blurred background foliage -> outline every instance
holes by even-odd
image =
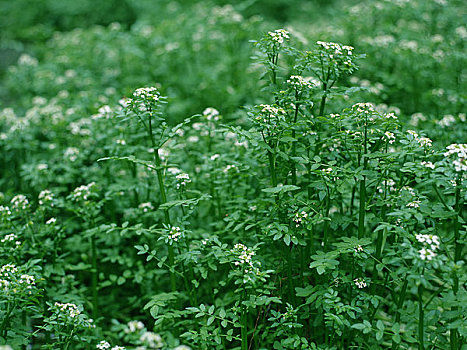
[[[77,1],[56,0],[17,0],[1,2],[0,41],[0,107],[13,107],[19,111],[27,111],[34,96],[50,98],[65,90],[82,105],[84,101],[91,113],[109,100],[114,102],[137,87],[150,84],[161,84],[164,93],[175,102],[170,104],[169,117],[175,122],[208,106],[217,106],[228,119],[235,119],[239,107],[263,101],[263,93],[257,87],[257,78],[263,73],[252,58],[256,52],[249,41],[259,37],[265,32],[282,26],[290,31],[296,44],[309,48],[318,40],[334,41],[355,46],[357,53],[366,53],[366,59],[360,63],[361,68],[345,85],[362,87],[362,91],[349,97],[353,100],[364,100],[391,107],[414,126],[432,127],[445,125],[455,130],[454,138],[465,132],[465,75],[466,59],[465,42],[467,38],[465,2],[458,0],[394,0],[368,1],[318,0],[310,1],[288,0],[246,0],[230,4],[227,0],[205,1],[194,0],[174,1],[128,0]],[[353,101],[339,101],[347,106]]]

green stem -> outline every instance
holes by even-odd
[[[149,134],[154,154],[154,159],[156,166],[156,170],[161,198],[161,203],[164,204],[167,202],[167,198],[165,190],[162,168],[161,167],[161,160],[159,154],[159,150],[156,145],[154,138],[152,127],[152,122],[150,117],[149,119]],[[173,270],[174,266],[174,253],[173,246],[169,245],[168,250],[169,270],[171,291],[176,293],[176,278],[175,274]],[[165,224],[171,226],[170,216],[168,209],[164,209],[164,218]]]
[[[275,167],[275,161],[273,153],[270,151],[268,151],[268,156],[270,172],[272,188],[277,186],[277,177]]]
[[[327,82],[325,83],[323,83],[323,89],[324,93],[322,97],[320,105],[319,116],[323,116],[324,114],[325,107],[327,94]]]
[[[454,243],[455,247],[454,260],[455,263],[461,259],[462,249],[463,249],[462,244],[460,241],[460,225],[459,218],[461,210],[460,182],[461,176],[463,175],[460,175],[457,180],[457,183],[455,197],[455,210],[456,214],[454,224]],[[450,334],[450,346],[452,350],[459,348],[459,335],[457,329],[451,329]],[[453,292],[457,295],[459,288],[459,281],[458,276],[456,271],[454,270],[452,274],[453,276]],[[457,307],[453,307],[453,312],[457,312]]]
[[[424,313],[422,296],[423,292],[423,287],[421,283],[418,287],[418,292],[419,312],[418,335],[418,344],[419,344],[418,348],[419,350],[423,350],[425,349],[424,344]]]
[[[407,275],[402,286],[398,301],[397,302],[397,307],[396,311],[395,322],[393,323],[399,323],[400,321],[401,316],[401,312],[400,312],[404,301],[407,289],[408,283]],[[394,340],[392,340],[392,348],[390,349],[394,350],[398,348],[398,347]]]
[[[97,320],[98,316],[98,278],[97,255],[97,251],[95,235],[93,234],[91,237],[91,241],[92,267],[91,274],[92,282],[91,280],[92,286],[91,284],[92,290],[92,298],[93,308],[92,313],[94,321],[95,320]]]
[[[358,231],[358,240],[365,236],[365,226],[364,228],[365,220],[365,215],[366,193],[366,189],[365,185],[366,177],[364,174],[360,182],[360,186],[359,193],[360,191],[359,208]],[[366,156],[367,150],[367,128],[365,122],[364,133],[364,142],[363,146],[364,150],[363,155],[363,170],[366,170],[368,161]]]
[[[243,304],[243,300],[245,300],[246,292],[244,288],[243,293],[241,308],[241,350],[248,350],[248,344],[247,325],[247,312],[246,308]]]

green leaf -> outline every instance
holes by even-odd
[[[275,187],[263,189],[262,191],[268,193],[282,193],[286,192],[293,191],[300,189],[300,187],[293,185],[280,185]]]
[[[215,318],[214,316],[210,316],[207,321],[207,326],[211,325],[213,323],[215,319]]]

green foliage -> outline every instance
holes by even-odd
[[[354,349],[462,349],[467,339],[466,242],[467,156],[462,69],[465,28],[458,19],[459,2],[436,1],[372,1],[367,10],[376,17],[374,23],[361,16],[363,5],[345,6],[330,25],[345,28],[344,32],[332,31],[317,21],[313,36],[293,29],[262,30],[271,24],[253,15],[262,1],[216,6],[194,2],[183,6],[175,2],[152,9],[145,0],[129,4],[138,17],[110,24],[59,32],[55,29],[71,29],[87,7],[49,1],[46,7],[67,15],[58,23],[43,23],[52,29],[31,52],[9,68],[2,83],[2,94],[8,98],[0,112],[0,246],[0,347],[43,349]],[[289,18],[300,2],[276,2],[265,16]],[[26,35],[13,25],[8,34],[17,41],[35,37],[33,29]],[[34,5],[24,19],[25,23],[37,22]],[[439,87],[449,99],[436,99],[431,92]],[[98,23],[99,6],[87,23]],[[442,40],[453,34],[447,54]],[[274,12],[279,8],[290,8],[280,15]],[[300,27],[299,14],[292,24]]]

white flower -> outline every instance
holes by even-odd
[[[161,336],[160,335],[153,332],[145,332],[140,336],[140,341],[147,344],[150,348],[154,349],[161,348],[163,345],[163,341]]]
[[[354,247],[354,251],[357,253],[363,252],[364,250],[362,246],[360,245],[356,245],[358,246]]]
[[[21,210],[19,209],[25,210],[29,205],[28,198],[27,200],[26,196],[20,194],[16,196],[11,199],[12,209]]]
[[[388,140],[389,143],[392,144],[395,142],[395,137],[394,133],[388,131],[384,133],[384,134]]]
[[[279,29],[272,32],[268,32],[268,34],[274,42],[281,44],[286,40],[289,39],[289,32],[283,29]]]
[[[47,221],[46,222],[47,225],[54,224],[56,222],[56,218],[51,218]]]
[[[423,260],[432,260],[436,255],[433,250],[424,248],[423,247],[420,251],[419,249],[420,257]]]
[[[145,325],[140,321],[134,320],[127,322],[127,328],[125,328],[125,333],[133,333],[138,331],[144,329]]]
[[[39,171],[43,171],[48,169],[48,165],[44,163],[40,163],[42,164],[38,164],[36,168]]]
[[[102,341],[98,344],[96,346],[97,349],[103,350],[110,349],[111,345],[106,341],[102,340],[104,341]]]
[[[172,350],[191,350],[191,348],[185,345],[180,345],[176,347]]]
[[[181,187],[185,187],[187,184],[191,182],[191,180],[188,174],[184,173],[183,173],[176,175],[177,185],[176,183],[177,189],[180,189]]]
[[[223,170],[224,173],[226,173],[230,171],[232,169],[237,170],[237,167],[234,165],[227,165]]]
[[[296,75],[292,75],[287,81],[287,84],[299,89],[307,88],[309,89],[313,88],[313,84],[311,83],[301,76]]]
[[[64,155],[64,157],[68,158],[71,162],[73,162],[77,160],[77,156],[79,155],[80,151],[75,147],[69,147],[65,150]]]
[[[301,211],[300,213],[297,212],[294,216],[293,220],[296,224],[296,227],[299,227],[302,223],[302,221],[306,219],[308,216],[308,215],[305,211]]]
[[[367,284],[363,278],[355,278],[354,281],[355,285],[360,289],[367,287]]]
[[[447,147],[448,151],[444,153],[444,157],[448,157],[452,155],[457,155],[457,158],[453,160],[453,164],[456,171],[458,172],[463,171],[467,171],[467,144],[452,144]]]
[[[218,120],[219,118],[219,113],[216,109],[209,107],[210,108],[206,108],[203,112],[203,116],[205,116],[207,120],[211,121],[212,120]]]
[[[82,200],[87,201],[91,195],[95,194],[96,188],[96,184],[95,182],[91,182],[91,183],[77,187],[72,193],[72,200],[74,201],[78,201]]]
[[[50,202],[52,202],[54,198],[54,194],[49,190],[44,190],[42,191],[41,191],[38,197],[40,206],[41,205],[43,205],[47,203],[51,203],[51,207],[54,204]]]
[[[143,210],[143,212],[147,212],[154,209],[153,204],[152,206],[151,202],[145,202],[147,203],[142,203],[137,207]]]
[[[74,318],[80,314],[81,313],[76,304],[70,303],[60,303],[56,302],[54,305],[61,311],[65,313],[64,314],[72,318]]]
[[[410,202],[406,205],[407,207],[418,208],[419,208],[421,201],[419,200],[415,200],[411,202]]]
[[[0,215],[4,215],[7,216],[11,215],[11,211],[10,211],[9,207],[5,206],[0,206]]]
[[[180,227],[171,227],[170,231],[168,232],[168,236],[169,240],[176,242],[181,238],[182,238],[182,231]]]
[[[428,168],[435,169],[435,165],[431,162],[422,161],[421,164],[422,165]]]

